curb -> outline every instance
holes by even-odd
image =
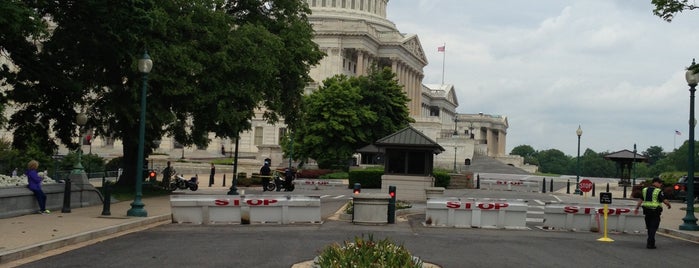
[[[1,253],[0,258],[0,264],[1,264],[25,258],[52,250],[79,243],[88,241],[139,227],[161,222],[171,221],[171,215],[167,214],[144,218],[144,219],[90,231],[52,240]]]
[[[658,229],[658,232],[665,235],[678,238],[689,241],[697,243],[699,243],[699,236],[689,234],[679,231],[670,229],[662,228],[662,227]]]

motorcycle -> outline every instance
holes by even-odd
[[[175,178],[171,183],[170,186],[170,190],[181,189],[183,190],[188,188],[192,191],[196,191],[198,188],[198,178],[196,177],[192,177],[188,180],[184,179],[183,175],[177,174],[176,173]]]
[[[274,171],[272,178],[274,178],[274,183],[267,184],[267,191],[274,191],[276,187],[277,191],[285,190],[289,192],[294,190],[295,186],[293,181],[295,176],[287,168],[283,174],[277,171]]]

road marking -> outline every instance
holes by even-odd
[[[533,200],[533,201],[540,205],[545,205],[546,203],[540,200],[536,199]]]

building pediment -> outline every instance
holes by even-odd
[[[406,37],[405,37],[402,43],[402,46],[406,48],[406,50],[410,51],[415,57],[426,63],[427,63],[427,59],[426,57],[420,41],[417,35],[413,34],[410,35]]]

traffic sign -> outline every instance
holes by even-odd
[[[579,183],[579,189],[583,192],[588,192],[592,190],[593,184],[589,179],[582,179]]]
[[[603,204],[612,204],[612,193],[610,192],[603,192],[601,193],[600,194],[600,203]]]

